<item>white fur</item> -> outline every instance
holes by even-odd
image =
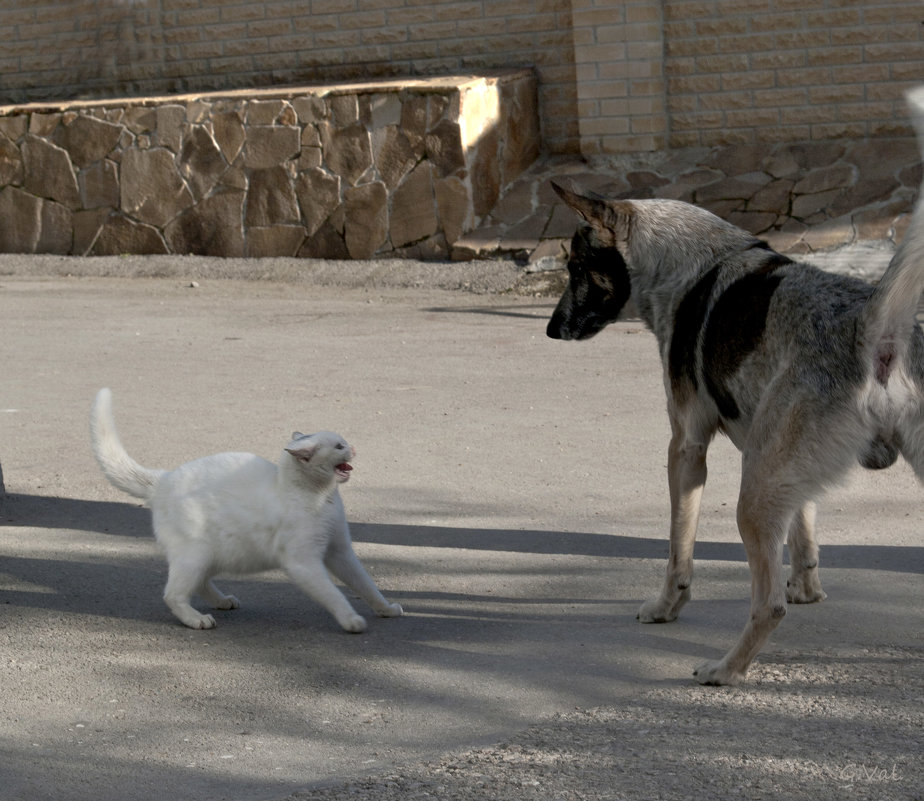
[[[222,453],[197,459],[170,471],[148,469],[131,459],[119,441],[112,414],[110,390],[101,389],[90,413],[92,449],[106,477],[119,489],[149,502],[155,535],[166,555],[169,571],[164,596],[167,605],[184,624],[194,629],[214,628],[214,616],[197,612],[189,602],[196,592],[216,609],[237,609],[238,600],[217,590],[211,578],[218,574],[248,574],[281,567],[303,591],[329,611],[346,631],[360,632],[366,629],[366,621],[356,612],[328,575],[328,569],[369,603],[378,616],[393,617],[404,613],[400,605],[386,601],[354,553],[337,484],[347,481],[354,451],[338,434],[323,432],[307,436],[295,432],[277,465],[250,453]]]

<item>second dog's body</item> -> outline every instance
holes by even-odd
[[[569,265],[570,281],[547,328],[550,338],[586,339],[614,320],[630,296],[659,343],[672,433],[667,462],[671,504],[670,557],[662,594],[641,606],[638,618],[644,622],[673,621],[690,596],[694,540],[706,470],[706,449],[717,431],[726,434],[742,452],[742,476],[737,518],[752,574],[751,616],[737,644],[720,660],[702,665],[695,673],[703,684],[737,683],[786,611],[786,602],[807,603],[823,599],[814,531],[814,499],[858,463],[868,468],[888,468],[900,453],[924,479],[924,338],[913,317],[924,282],[924,209],[920,200],[905,239],[879,286],[825,273],[782,256],[745,231],[689,204],[666,200],[620,201],[555,189],[590,225],[575,233]],[[782,549],[789,542],[792,570],[788,583],[783,579]]]

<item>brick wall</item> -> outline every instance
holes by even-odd
[[[901,90],[924,77],[924,5],[921,0],[498,0],[31,0],[5,0],[0,6],[0,103],[126,94],[152,94],[406,75],[469,73],[495,67],[534,66],[540,79],[539,99],[545,149],[555,152],[579,151],[591,155],[675,146],[908,134]]]
[[[573,0],[574,54],[577,72],[578,119],[581,151],[586,155],[655,150],[665,146],[668,128],[663,67],[663,49],[662,0]]]
[[[924,80],[924,4],[919,0],[722,0],[664,0],[665,59],[671,146],[766,142],[911,134],[901,93],[912,84]]]
[[[578,148],[569,0],[331,0],[66,0],[62,1],[6,0],[0,5],[0,104],[121,94],[153,94],[412,75],[471,73],[488,68],[534,66],[541,74],[540,104],[545,147],[562,152]]]

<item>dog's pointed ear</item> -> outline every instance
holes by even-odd
[[[609,244],[618,246],[628,239],[628,221],[634,211],[629,201],[609,200],[592,192],[581,189],[573,184],[569,189],[553,181],[551,186],[567,205],[579,214],[586,222],[592,226],[600,237]]]
[[[606,201],[594,193],[586,192],[572,183],[570,188],[552,181],[551,185],[554,190],[564,202],[590,224],[602,218],[605,213]]]

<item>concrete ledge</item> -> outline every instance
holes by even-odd
[[[353,259],[385,254],[441,259],[451,255],[453,243],[480,224],[502,192],[540,153],[535,73],[521,70],[496,74],[162,97],[0,107],[0,217],[9,222],[0,229],[0,252],[71,255],[184,254],[236,257],[303,257]]]

